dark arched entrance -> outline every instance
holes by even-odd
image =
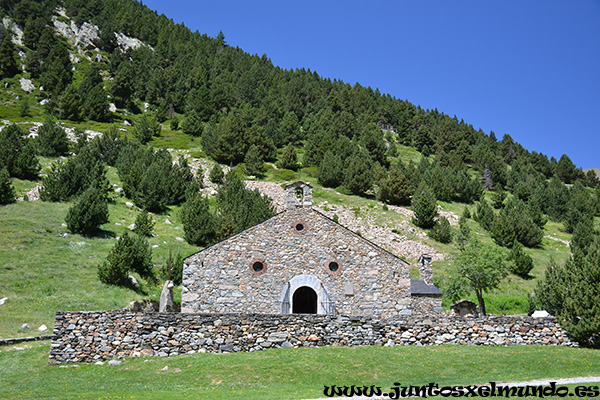
[[[317,295],[315,291],[311,288],[306,286],[302,286],[297,289],[293,294],[292,303],[293,308],[292,313],[298,313],[317,314]]]

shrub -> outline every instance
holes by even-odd
[[[38,138],[39,150],[41,155],[53,157],[58,156],[62,156],[68,154],[69,146],[69,142],[65,130],[50,117],[48,117],[44,123],[38,128]]]
[[[440,217],[433,227],[430,232],[430,237],[435,240],[441,243],[451,243],[453,235],[452,233],[452,229],[448,220],[446,217]]]
[[[340,185],[343,181],[343,164],[341,158],[337,155],[330,151],[327,151],[324,155],[319,165],[318,176],[319,183],[326,187],[336,187]]]
[[[37,179],[40,169],[40,165],[36,156],[37,152],[33,141],[25,139],[23,131],[16,124],[11,124],[0,131],[0,165],[6,168],[11,176],[23,179]]]
[[[298,165],[297,154],[295,148],[292,144],[287,145],[282,153],[282,157],[280,163],[281,168],[286,169],[292,170],[294,171],[298,169]]]
[[[107,201],[99,189],[93,187],[88,189],[82,194],[80,199],[70,208],[67,214],[66,219],[67,226],[70,231],[74,233],[80,233],[87,236],[91,235],[97,231],[102,224],[108,222],[108,208]]]
[[[434,226],[435,222],[435,217],[437,213],[437,204],[434,196],[431,190],[426,185],[422,185],[416,192],[412,200],[412,207],[415,214],[412,220],[413,224],[422,228],[430,228]]]
[[[206,246],[214,241],[216,237],[216,229],[217,225],[215,217],[210,213],[208,199],[204,198],[200,193],[190,193],[186,202],[182,205],[181,212],[181,219],[184,231],[184,236],[187,242],[193,245]]]
[[[148,237],[152,236],[152,231],[154,227],[155,223],[150,214],[144,210],[136,216],[134,232],[139,235],[143,236]]]
[[[109,253],[105,262],[99,266],[98,271],[99,280],[104,283],[114,285],[126,285],[129,271],[134,271],[144,278],[155,279],[152,270],[152,252],[147,242],[143,237],[136,235],[130,235],[127,231],[118,240],[114,247]]]
[[[252,145],[248,150],[244,159],[245,165],[244,169],[247,174],[259,177],[263,175],[264,166],[264,162],[259,150],[256,145]]]
[[[134,127],[133,134],[140,142],[140,143],[145,144],[152,139],[153,136],[159,136],[161,131],[161,126],[155,118],[151,117],[144,113],[140,119]]]
[[[525,252],[521,243],[515,241],[515,242],[511,251],[510,256],[512,263],[509,267],[511,272],[522,277],[526,277],[533,268],[534,266],[532,257]]]
[[[388,178],[384,180],[380,188],[379,195],[380,200],[386,203],[397,205],[410,205],[413,190],[405,176],[399,169],[395,168],[391,170]]]
[[[14,188],[10,180],[10,176],[6,168],[0,170],[0,204],[4,205],[5,204],[15,203],[15,193]]]
[[[213,183],[217,184],[221,184],[223,181],[224,175],[223,170],[220,165],[221,164],[215,163],[209,174],[209,180]]]

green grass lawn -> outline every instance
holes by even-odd
[[[126,358],[120,366],[85,364],[63,368],[48,363],[49,342],[18,345],[25,350],[15,350],[15,346],[0,348],[0,368],[2,375],[0,398],[42,399],[126,399],[298,399],[323,397],[324,385],[377,385],[386,390],[398,382],[402,385],[425,385],[432,381],[441,385],[483,384],[493,381],[526,381],[534,379],[600,375],[600,351],[587,349],[531,346],[491,347],[460,346],[402,347],[361,347],[351,348],[335,347],[288,349],[272,349],[253,353],[203,354],[187,355],[168,358]]]

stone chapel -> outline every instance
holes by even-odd
[[[441,293],[432,283],[431,258],[425,255],[420,259],[421,280],[411,280],[409,276],[409,264],[393,254],[348,229],[312,208],[312,188],[307,183],[297,182],[286,187],[287,204],[285,210],[258,224],[185,258],[183,268],[182,312],[195,313],[246,313],[279,314],[299,313],[390,317],[415,313],[441,312]]]

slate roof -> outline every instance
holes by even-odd
[[[423,280],[411,280],[411,295],[436,295],[441,296],[442,292],[434,285],[430,285],[426,284]]]

